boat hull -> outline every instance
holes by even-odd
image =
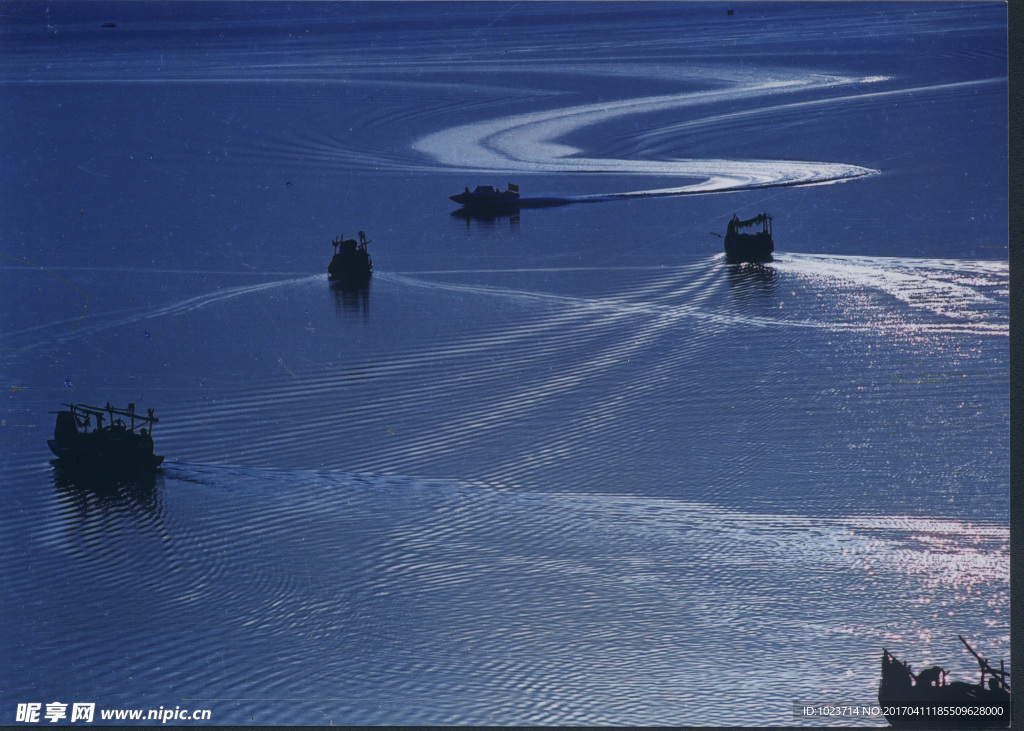
[[[474,199],[461,196],[454,196],[450,199],[466,208],[481,209],[510,209],[519,207],[519,197],[511,198]]]
[[[888,722],[895,728],[1004,728],[1010,726],[1011,708],[1009,692],[1001,688],[989,688],[979,684],[952,682],[940,685],[922,682],[926,671],[919,672],[915,678],[907,666],[887,653],[883,653],[882,674],[878,695],[879,704]],[[934,667],[933,672],[942,670]]]
[[[1008,699],[988,698],[989,690],[965,683],[952,683],[947,686],[917,689],[921,691],[934,691],[929,693],[921,692],[906,694],[883,695],[879,692],[879,704],[889,724],[895,728],[1004,728],[1010,725],[1010,703]]]
[[[336,254],[329,263],[327,271],[329,280],[333,282],[351,283],[356,284],[368,282],[372,274],[372,261],[364,251],[363,256],[343,254]]]
[[[508,190],[502,191],[486,186],[481,186],[473,191],[466,191],[448,198],[470,210],[505,211],[518,209],[520,196],[515,190]]]
[[[731,233],[726,235],[724,246],[727,262],[731,264],[746,263],[767,263],[773,261],[774,243],[771,235],[765,232],[759,232],[754,234],[747,234]]]
[[[61,467],[98,473],[127,473],[153,471],[163,463],[165,457],[142,449],[102,439],[90,439],[87,433],[74,443],[52,439],[47,441],[48,446],[57,459]]]

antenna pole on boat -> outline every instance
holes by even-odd
[[[958,635],[958,637],[972,655],[975,657],[979,664],[981,675],[980,685],[984,686],[984,679],[986,670],[987,662],[976,653],[962,636]]]
[[[1000,671],[995,671],[988,662],[974,651],[963,637],[958,635],[958,637],[965,646],[978,661],[981,672],[981,685],[984,685],[984,679],[986,671],[994,677],[998,677],[1001,685],[1005,686],[1005,679],[1008,675],[1004,669],[1003,662],[1001,659],[1001,667]]]

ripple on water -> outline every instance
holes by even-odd
[[[130,607],[86,602],[71,627],[119,620],[125,644],[144,643],[150,651],[130,660],[127,671],[201,697],[214,677],[223,697],[326,698],[328,703],[297,703],[300,719],[323,713],[337,722],[540,723],[573,718],[582,723],[678,723],[691,716],[705,723],[737,723],[773,703],[781,720],[795,697],[819,698],[821,692],[800,668],[825,662],[825,673],[855,671],[844,692],[873,698],[880,626],[929,627],[936,633],[931,644],[914,650],[939,653],[981,596],[1007,610],[1008,530],[954,520],[804,516],[754,513],[706,503],[623,495],[524,492],[471,483],[335,473],[180,465],[167,469],[160,483],[161,520],[144,523],[132,511],[109,512],[86,563],[105,567],[79,578],[103,585],[105,594],[134,597]],[[131,541],[164,541],[174,561],[136,561]],[[67,543],[94,532],[69,511],[60,518]],[[990,654],[1005,654],[1004,624],[981,633]],[[737,689],[727,707],[715,702],[716,688],[703,681],[712,674]],[[881,623],[862,621],[865,600]],[[113,662],[124,654],[108,649],[100,662]],[[81,567],[84,556],[73,551],[66,560]],[[201,640],[179,645],[181,631]]]

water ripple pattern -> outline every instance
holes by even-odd
[[[727,267],[719,254],[673,268],[607,271],[607,291],[588,295],[560,291],[558,271],[528,272],[383,273],[374,277],[375,297],[403,301],[408,312],[424,312],[423,329],[431,328],[431,314],[456,306],[477,314],[439,340],[350,354],[343,365],[298,362],[283,351],[267,363],[268,375],[251,373],[234,384],[221,383],[195,413],[173,408],[161,430],[169,449],[192,461],[263,465],[314,463],[374,473],[450,477],[453,459],[462,475],[504,487],[632,490],[675,483],[674,441],[709,444],[690,465],[686,490],[722,490],[737,495],[757,484],[756,456],[740,445],[750,439],[764,450],[765,464],[779,464],[794,484],[851,477],[867,468],[894,491],[884,498],[896,500],[899,479],[920,480],[912,456],[896,476],[887,473],[899,453],[907,460],[908,437],[927,439],[929,423],[953,445],[975,414],[942,400],[916,413],[917,424],[898,442],[887,437],[891,424],[867,426],[884,403],[926,404],[935,381],[959,390],[998,384],[1002,377],[990,354],[1004,350],[1008,331],[1008,271],[1005,263],[782,254],[771,267]],[[792,419],[785,437],[799,452],[780,455],[771,446],[775,436],[748,430],[780,409]],[[827,413],[828,402],[838,398],[848,412],[829,431],[808,433],[800,425],[807,416]],[[910,367],[902,361],[927,353],[951,360],[948,377]],[[949,491],[968,484],[985,455],[972,453],[961,472],[940,479]],[[318,287],[298,281],[290,292],[298,307]],[[851,351],[871,356],[862,372],[841,364]],[[764,388],[782,388],[789,396],[782,402],[763,401],[756,394]],[[702,373],[711,352],[721,385],[711,388]],[[523,287],[497,282],[542,276],[548,287]],[[805,343],[832,355],[812,369]],[[826,471],[815,454],[840,453]],[[252,310],[241,297],[216,306]],[[732,455],[726,463],[714,458],[718,448]],[[494,283],[473,282],[486,274]]]
[[[76,607],[78,627],[119,622],[122,644],[93,651],[86,633],[32,651],[47,658],[59,648],[70,672],[62,690],[73,693],[114,675],[174,689],[183,706],[216,708],[223,723],[248,715],[264,721],[286,702],[290,719],[302,723],[496,724],[500,722],[606,724],[738,724],[759,714],[778,722],[786,718],[795,697],[816,702],[870,702],[877,678],[876,658],[857,655],[860,644],[912,647],[925,658],[951,655],[945,644],[982,597],[996,620],[1008,614],[1009,534],[1005,527],[953,519],[798,515],[755,512],[697,501],[637,496],[503,490],[476,483],[318,471],[283,471],[175,463],[154,484],[125,486],[110,492],[58,479],[52,492],[58,511],[30,514],[31,550],[40,560],[63,551],[75,566],[68,583],[50,587],[51,600],[62,601],[87,585],[102,587],[110,602]],[[863,623],[861,605],[869,593],[888,619],[879,627]],[[953,656],[946,666],[960,676],[973,670],[970,659]],[[805,672],[806,665],[823,666],[823,677],[843,677],[841,689]],[[986,637],[988,651],[1004,655],[1009,637]],[[318,671],[295,675],[317,647]],[[735,688],[728,704],[720,702],[719,682]],[[124,658],[123,646],[153,647]],[[115,600],[119,592],[131,589],[132,603]],[[793,612],[794,593],[803,609]]]
[[[1010,658],[1010,313],[1005,2],[964,2],[182,3],[11,3],[0,14],[0,345],[0,705],[95,702],[98,709],[210,708],[214,725],[792,726],[794,703],[874,704],[883,646],[917,668],[940,663],[956,681],[978,677],[958,634],[995,662]],[[61,403],[153,407],[160,471],[146,478],[92,478],[60,467],[47,447]],[[728,265],[722,248],[728,220],[772,214],[776,255],[768,265]],[[368,284],[327,281],[333,238],[366,231],[375,268]],[[519,211],[458,211],[448,197],[467,186],[520,184]]]

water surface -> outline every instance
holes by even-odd
[[[958,679],[973,680],[977,669],[955,636],[1009,663],[1007,132],[1006,6],[998,3],[742,3],[731,17],[718,3],[363,4],[5,4],[1,70],[0,363],[6,395],[1,431],[2,698],[9,723],[18,703],[95,702],[98,709],[208,707],[214,724],[550,724],[793,725],[792,703],[873,703],[883,646],[918,668],[941,662]],[[45,444],[61,402],[154,406],[164,469],[150,481],[94,482],[56,470]],[[773,213],[777,260],[767,267],[727,267],[720,249],[728,218]],[[325,278],[331,238],[366,230],[376,271],[366,290],[332,290]],[[468,186],[511,182],[543,206],[489,219],[456,217],[448,197]]]

